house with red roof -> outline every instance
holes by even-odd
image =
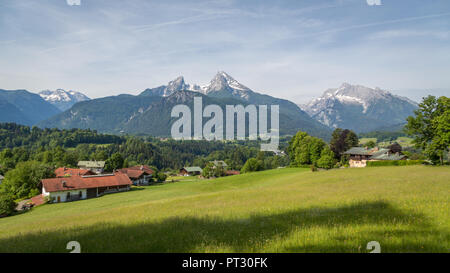
[[[129,190],[132,182],[126,174],[118,172],[112,174],[94,175],[77,176],[79,175],[46,179],[41,179],[42,189],[42,197],[49,198],[50,202],[65,202],[98,197],[108,193],[120,192]]]
[[[96,173],[90,170],[82,169],[68,168],[64,167],[60,167],[55,170],[55,173],[56,177],[65,177],[77,175],[79,176],[92,175],[96,175]]]
[[[139,166],[132,166],[134,167],[125,168],[117,170],[117,172],[123,173],[127,175],[133,183],[135,185],[149,185],[152,179],[154,171],[148,166],[146,165],[141,165]]]

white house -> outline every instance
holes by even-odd
[[[97,197],[108,193],[125,191],[129,190],[132,183],[126,174],[116,172],[113,174],[80,176],[65,177],[46,179],[41,180],[42,186],[42,197],[49,197],[51,202],[65,202]]]

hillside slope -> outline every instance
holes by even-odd
[[[333,128],[347,128],[359,133],[377,130],[381,128],[388,128],[392,126],[405,123],[407,117],[413,115],[413,111],[417,108],[417,104],[409,99],[395,95],[387,91],[376,88],[374,89],[359,85],[352,85],[344,82],[339,88],[329,89],[324,92],[322,96],[313,100],[307,104],[301,106],[310,116],[323,124]]]
[[[79,92],[71,90],[67,91],[63,89],[58,89],[53,91],[51,90],[44,90],[38,93],[42,98],[56,107],[62,111],[70,109],[75,103],[91,99],[85,95]]]
[[[366,245],[369,241],[380,241],[382,252],[448,252],[450,245],[448,202],[450,167],[405,166],[401,167],[380,167],[357,169],[341,169],[319,172],[311,172],[307,169],[281,169],[209,180],[177,182],[137,189],[129,192],[107,195],[99,198],[67,203],[44,205],[24,214],[0,219],[0,252],[66,252],[66,243],[73,240],[80,242],[83,252],[367,252]]]
[[[13,122],[26,125],[34,125],[39,122],[60,113],[59,109],[47,102],[38,95],[24,90],[6,90],[0,89],[0,122]]]
[[[312,135],[328,140],[331,134],[331,129],[313,119],[295,104],[289,101],[261,94],[253,91],[239,83],[224,72],[219,72],[207,86],[192,85],[185,83],[183,77],[179,77],[165,85],[144,90],[139,96],[124,95],[107,97],[78,103],[65,112],[39,124],[42,127],[54,127],[67,129],[74,128],[89,128],[104,132],[113,133],[123,132],[131,134],[149,134],[155,136],[170,136],[171,126],[177,118],[171,118],[170,111],[176,105],[182,103],[187,105],[192,109],[193,96],[203,96],[203,106],[214,104],[218,105],[225,111],[225,105],[246,105],[250,104],[259,105],[268,105],[270,110],[270,105],[279,105],[280,113],[279,117],[280,135],[293,135],[300,130],[305,131]]]

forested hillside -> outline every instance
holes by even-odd
[[[177,170],[185,166],[195,165],[203,167],[208,162],[212,160],[225,160],[231,168],[239,170],[249,158],[258,156],[260,145],[257,141],[235,141],[231,142],[211,141],[179,141],[143,136],[119,136],[103,134],[87,129],[72,129],[68,130],[52,129],[42,129],[9,123],[2,123],[0,127],[0,173],[5,173],[15,167],[17,163],[28,161],[38,161],[53,167],[65,166],[74,168],[79,160],[108,160],[113,154],[120,154],[124,162],[123,165],[130,165],[144,164],[152,166],[158,169]],[[270,168],[287,164],[287,158],[277,157],[270,152],[259,156],[265,159]],[[286,140],[281,142],[287,144]]]

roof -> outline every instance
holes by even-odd
[[[194,166],[192,167],[184,167],[183,169],[187,171],[188,172],[202,172],[202,169],[200,167]]]
[[[364,147],[353,147],[351,148],[345,152],[344,153],[344,154],[357,155],[375,155],[387,153],[390,150],[388,149],[383,149],[385,148],[380,149],[376,148],[372,149],[368,149]]]
[[[154,171],[149,166],[145,165],[136,165],[138,166],[134,166],[126,168],[121,169],[118,171],[125,170],[139,170],[147,172],[148,174],[152,174]]]
[[[369,159],[374,160],[400,160],[406,157],[405,155],[401,155],[397,153],[393,154],[384,153],[379,155],[373,156]]]
[[[104,168],[105,164],[105,161],[79,161],[78,164],[79,167],[96,168]]]
[[[227,175],[239,175],[240,173],[240,171],[234,170],[226,170],[225,173]]]
[[[128,176],[123,173],[117,172],[113,174],[103,175],[81,176],[73,176],[69,177],[57,178],[45,179],[41,180],[44,189],[48,192],[55,192],[62,191],[83,189],[103,187],[116,186],[131,185],[132,183]]]
[[[142,165],[138,166],[135,166],[127,168],[120,169],[118,170],[119,172],[127,174],[130,178],[136,179],[142,176],[143,175],[149,175],[153,174],[154,171],[148,166],[146,165]]]
[[[30,201],[34,206],[38,206],[44,204],[45,202],[44,196],[42,194],[38,194],[40,195],[37,195],[31,198]]]
[[[82,176],[85,175],[95,175],[95,173],[89,170],[80,169],[70,168],[60,167],[55,170],[55,173],[56,177],[64,177],[76,175]]]
[[[370,156],[369,160],[400,160],[406,157],[405,155],[401,155],[397,153],[393,154],[388,152],[391,150],[383,148],[379,149],[367,149],[363,147],[352,147],[352,148],[345,152],[344,154],[359,155],[366,155]]]
[[[220,166],[225,167],[229,166],[223,161],[221,160],[213,160],[215,161],[210,161],[216,166]]]

